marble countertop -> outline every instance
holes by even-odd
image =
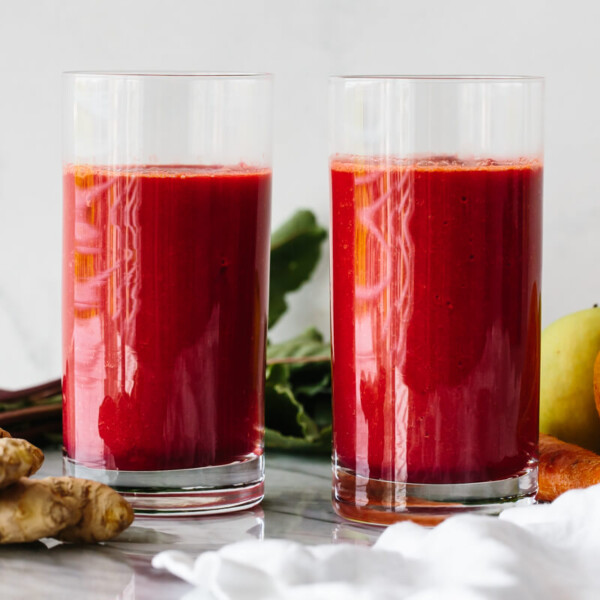
[[[371,545],[377,538],[381,529],[345,522],[335,515],[331,506],[331,469],[329,459],[322,457],[301,457],[267,453],[265,498],[259,506],[251,510],[220,516],[165,518],[136,518],[132,526],[114,541],[101,545],[87,546],[67,544],[48,540],[25,545],[0,547],[0,598],[8,600],[34,599],[55,600],[72,597],[78,600],[159,600],[179,599],[192,589],[190,585],[164,572],[151,568],[151,558],[164,549],[177,549],[195,555],[206,550],[214,550],[225,544],[246,539],[284,538],[311,544],[329,543],[343,541]],[[46,452],[46,460],[39,476],[62,474],[61,458],[58,451]]]

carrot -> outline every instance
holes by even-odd
[[[600,456],[591,451],[582,448],[573,444],[567,443],[547,434],[540,433],[539,442],[540,457],[539,464],[539,482],[538,501],[551,501],[561,494],[571,489],[584,488],[600,482]]]

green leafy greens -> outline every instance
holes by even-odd
[[[330,345],[323,342],[323,336],[313,327],[285,342],[268,345],[265,392],[265,444],[267,448],[282,450],[308,452],[329,452],[331,447],[331,378]],[[326,231],[318,225],[314,215],[308,211],[300,211],[273,233],[271,241],[269,328],[287,311],[286,294],[299,288],[309,279],[320,259],[322,243],[326,237]]]
[[[319,226],[312,212],[304,210],[297,212],[274,232],[271,237],[269,310],[268,327],[271,328],[287,310],[285,295],[300,288],[311,276],[320,259],[321,253],[320,247],[327,235],[326,230]]]

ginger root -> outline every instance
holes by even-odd
[[[0,488],[6,487],[17,481],[22,477],[26,477],[38,471],[44,459],[43,453],[40,449],[23,439],[8,437],[0,438]]]
[[[65,502],[70,506],[74,517],[67,527],[61,530],[55,537],[63,541],[93,543],[113,538],[133,523],[134,515],[131,505],[117,492],[105,484],[90,480],[68,477],[51,477],[41,480],[54,489],[55,493],[60,494]]]
[[[11,486],[1,491],[0,496],[0,544],[18,543],[34,541],[44,537],[53,537],[66,526],[73,517],[69,506],[56,496],[51,487],[37,480],[23,478]]]
[[[133,511],[128,502],[108,486],[94,481],[68,477],[48,477],[43,479],[35,480],[23,478],[0,493],[0,544],[29,542],[45,537],[51,537],[72,542],[96,542],[111,539],[129,526],[134,518]]]
[[[71,542],[96,542],[111,539],[129,526],[134,518],[132,507],[121,495],[108,486],[94,481],[69,477],[49,477],[42,479],[27,479],[39,469],[44,459],[42,451],[24,439],[12,438],[8,432],[0,428],[0,544],[31,542],[47,536]]]

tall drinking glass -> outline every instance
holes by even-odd
[[[138,512],[209,513],[246,508],[259,502],[263,495],[263,399],[267,317],[271,178],[271,76],[259,74],[186,74],[66,73],[64,79],[64,249],[63,270],[64,466],[66,473],[102,481],[127,495]]]
[[[461,511],[496,512],[507,503],[531,503],[537,490],[537,459],[540,339],[540,284],[542,243],[543,79],[525,77],[336,77],[331,80],[332,316],[334,431],[334,506],[339,515],[354,520],[384,524],[407,518],[431,524]]]

